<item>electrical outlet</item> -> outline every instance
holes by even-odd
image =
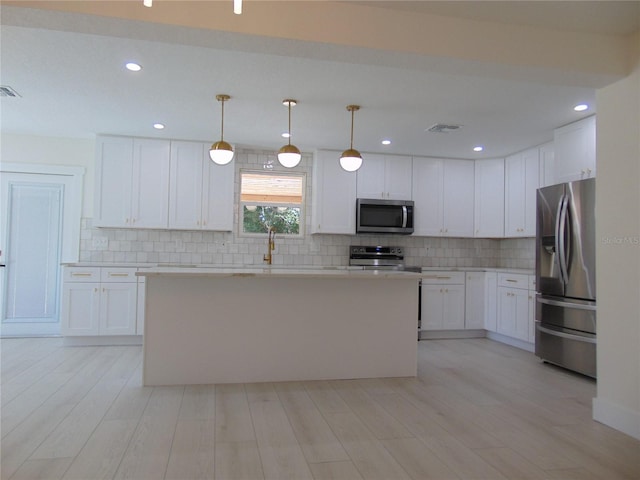
[[[108,238],[106,237],[93,237],[92,240],[92,247],[96,249],[104,249],[108,248]]]

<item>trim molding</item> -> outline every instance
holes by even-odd
[[[632,437],[640,440],[640,412],[634,411],[626,407],[614,403],[608,400],[597,397],[593,399],[593,419]]]

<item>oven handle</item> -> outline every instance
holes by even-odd
[[[546,333],[550,335],[556,336],[567,339],[580,341],[593,344],[596,344],[596,339],[584,336],[570,334],[546,328],[540,325],[536,326],[540,332]]]
[[[408,211],[407,206],[402,206],[402,228],[406,228],[407,226],[408,215]]]

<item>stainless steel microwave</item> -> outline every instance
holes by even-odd
[[[365,233],[412,234],[414,230],[413,223],[414,202],[409,200],[393,200],[363,199],[359,198],[356,202],[356,234]]]

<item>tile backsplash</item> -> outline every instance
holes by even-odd
[[[426,267],[479,267],[534,268],[534,240],[530,238],[516,239],[484,239],[399,236],[312,235],[307,233],[303,238],[276,237],[273,265],[326,266],[348,265],[348,245],[392,245],[405,247],[405,264]],[[93,228],[91,218],[83,218],[81,227],[80,262],[138,264],[153,263],[190,265],[201,264],[228,265],[262,265],[267,246],[266,238],[256,238],[241,236],[236,232],[213,232],[166,230]],[[235,161],[237,171],[241,168],[279,170],[274,151],[237,150]],[[309,232],[311,205],[311,175],[312,155],[306,154],[297,170],[307,173],[306,190],[306,231]],[[236,200],[234,226],[238,224],[238,206]],[[236,199],[239,186],[236,180]]]

